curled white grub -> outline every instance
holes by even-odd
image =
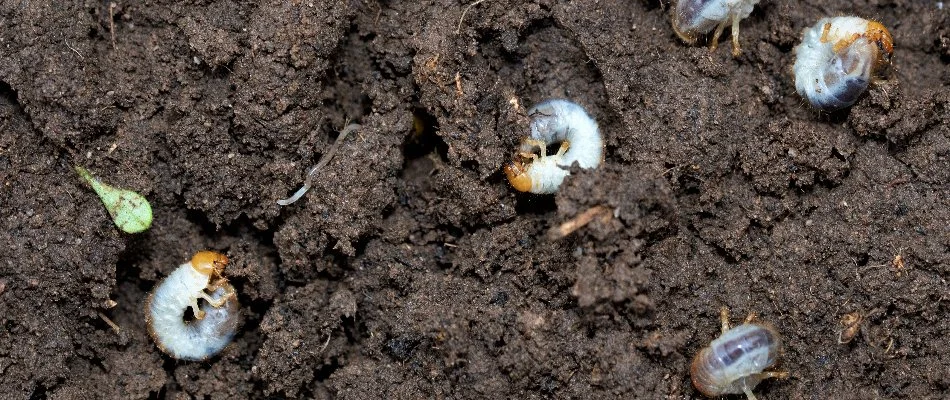
[[[708,397],[718,397],[729,394],[745,394],[749,400],[755,400],[756,396],[752,392],[755,386],[764,379],[773,378],[788,378],[788,372],[765,371],[776,363],[782,347],[780,334],[770,325],[753,322],[755,315],[751,314],[742,325],[729,328],[728,308],[723,307],[720,314],[722,327],[722,334],[696,355],[691,365],[690,372],[694,387]]]
[[[597,124],[580,105],[570,101],[561,99],[543,101],[527,111],[532,120],[530,125],[531,136],[523,140],[513,162],[504,166],[504,170],[510,183],[516,190],[541,194],[555,193],[565,178],[569,174],[568,168],[576,161],[581,168],[588,169],[596,168],[602,162],[604,149],[603,141]],[[560,147],[556,154],[548,156],[546,146],[560,142]],[[540,155],[534,154],[534,149],[539,149]]]
[[[871,82],[884,77],[890,73],[893,50],[893,40],[887,29],[880,23],[856,17],[821,18],[816,24],[804,31],[802,43],[794,49],[796,58],[793,68],[796,89],[801,96],[809,101],[815,108],[828,111],[844,108],[853,105],[866,90]]]
[[[195,254],[190,262],[181,265],[157,285],[149,297],[146,306],[146,321],[149,332],[157,346],[164,352],[174,358],[186,360],[204,360],[218,353],[232,340],[240,322],[239,308],[236,291],[221,274],[229,261],[225,255],[210,251],[202,251]],[[187,311],[190,307],[194,320],[187,320]],[[199,306],[199,299],[205,303]]]

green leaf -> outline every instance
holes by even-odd
[[[150,227],[152,220],[152,212],[150,204],[145,197],[133,191],[114,187],[104,183],[90,174],[84,167],[75,166],[76,171],[92,188],[98,195],[118,228],[127,233],[137,233],[145,231]]]

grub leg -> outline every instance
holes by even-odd
[[[746,386],[744,388],[743,386],[743,391],[746,395],[747,396],[747,400],[757,400],[757,397],[752,393],[751,389]]]
[[[556,152],[557,156],[562,156],[567,152],[570,147],[570,142],[566,140],[562,141],[558,151]]]
[[[762,380],[771,378],[782,379],[787,379],[789,376],[789,372],[785,371],[766,371],[753,375],[755,376],[762,379]]]
[[[767,371],[756,374],[750,375],[749,380],[760,381],[765,379],[772,378],[784,379],[788,377],[790,373],[783,371]],[[748,400],[757,400],[756,396],[752,392],[751,387],[750,389],[747,385],[743,387],[743,391],[746,395]]]
[[[217,299],[213,299],[211,296],[206,293],[201,293],[201,298],[205,300],[209,304],[214,307],[218,308],[225,304],[235,294],[232,292],[228,292],[223,296]]]
[[[712,39],[710,43],[710,51],[714,51],[717,48],[719,39],[728,21],[729,20],[723,20],[717,27],[715,31]]]
[[[757,314],[754,312],[750,312],[749,314],[744,321],[744,323],[750,323],[756,319],[757,318]]]
[[[542,158],[546,157],[546,148],[547,144],[541,140],[531,139],[524,139],[522,143],[529,146],[538,147],[540,150],[540,157]]]
[[[538,159],[538,155],[533,153],[525,152],[518,152],[518,156],[522,158],[528,159],[534,161]]]
[[[198,304],[198,300],[199,299],[195,298],[192,303],[190,307],[191,307],[195,318],[198,320],[200,320],[204,318],[206,313],[199,308]]]
[[[729,330],[729,311],[728,307],[724,306],[720,310],[720,316],[722,332],[724,333]]]
[[[732,22],[731,28],[731,32],[733,48],[733,56],[736,57],[740,56],[741,51],[739,43],[739,18],[736,16],[734,16]]]

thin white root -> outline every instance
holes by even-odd
[[[310,168],[301,188],[296,191],[293,195],[288,198],[277,200],[277,203],[282,206],[287,206],[299,200],[310,189],[313,180],[317,172],[330,161],[348,134],[361,128],[361,125],[353,123],[346,126],[340,133],[337,139],[316,165]]]
[[[466,14],[467,14],[470,9],[477,5],[482,3],[487,0],[478,0],[468,5],[463,11],[459,20],[459,21],[457,29],[456,34],[459,34],[461,29],[462,24]]]
[[[330,342],[330,340],[332,336],[332,332],[329,332],[328,335],[327,339],[323,345],[321,347],[320,352],[323,352],[328,346]]]

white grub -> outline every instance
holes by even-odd
[[[817,109],[829,111],[843,108],[853,105],[866,90],[871,81],[883,77],[889,73],[893,46],[891,35],[880,23],[856,17],[821,18],[814,26],[804,30],[802,43],[794,49],[796,57],[793,70],[797,92]]]
[[[707,34],[715,28],[715,33],[709,44],[713,51],[717,46],[719,38],[727,25],[731,23],[731,31],[733,47],[733,55],[738,56],[741,51],[739,44],[739,22],[748,17],[759,0],[679,0],[673,10],[673,28],[677,35],[685,42],[689,44],[695,44],[699,35]]]
[[[690,371],[693,384],[700,392],[709,397],[716,397],[728,394],[745,394],[749,400],[756,400],[752,390],[760,381],[769,378],[785,378],[789,374],[785,372],[763,371],[774,365],[781,350],[781,339],[778,333],[770,326],[751,322],[755,314],[749,316],[743,324],[729,330],[728,309],[724,308],[721,310],[722,328],[722,335],[700,351],[693,360]]]
[[[240,320],[236,291],[221,274],[229,260],[222,254],[210,251],[202,251],[195,254],[191,261],[181,265],[167,277],[153,290],[146,305],[146,321],[150,334],[158,347],[171,357],[186,360],[204,360],[218,353],[230,342],[237,330]],[[195,320],[186,321],[186,310],[190,307]],[[198,299],[203,299],[204,303],[199,308]]]
[[[530,126],[531,136],[523,140],[513,162],[505,166],[505,172],[512,186],[519,191],[541,194],[555,193],[564,179],[568,175],[570,166],[576,161],[581,168],[588,169],[596,168],[603,160],[604,144],[597,124],[580,105],[564,99],[553,99],[538,103],[527,112],[532,119]],[[556,155],[547,155],[546,146],[558,142],[562,144]],[[534,149],[539,149],[540,155],[533,154]]]

